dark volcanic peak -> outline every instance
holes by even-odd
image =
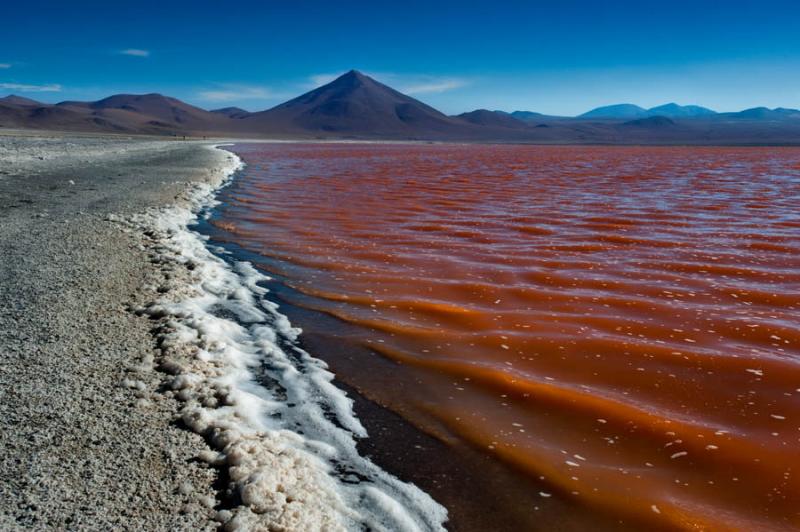
[[[474,111],[461,114],[456,117],[467,122],[478,125],[489,126],[513,128],[527,128],[528,125],[522,121],[502,111],[492,111],[484,109],[480,109]]]
[[[254,113],[242,121],[263,131],[278,131],[310,134],[333,133],[345,136],[362,136],[396,138],[424,138],[452,132],[456,133],[464,124],[415,99],[401,93],[355,70],[351,70],[329,83],[264,112]]]
[[[33,99],[11,94],[0,99],[0,103],[18,106],[41,106],[46,105]]]
[[[238,107],[227,107],[223,108],[217,109],[209,111],[212,113],[220,114],[228,117],[236,119],[243,118],[250,115],[251,113],[245,110]]]
[[[392,89],[355,70],[351,70],[326,84],[275,107],[269,111],[280,109],[297,108],[306,105],[314,105],[329,101],[359,99],[364,103],[378,104],[380,99],[393,99],[396,95],[403,96]],[[367,102],[371,98],[376,101]]]
[[[629,119],[642,118],[648,116],[648,111],[640,106],[626,103],[599,107],[580,115],[579,118],[606,119]]]
[[[648,113],[653,116],[666,116],[672,118],[711,116],[717,114],[715,111],[707,108],[695,105],[687,105],[683,106],[675,103],[670,103],[648,109]]]

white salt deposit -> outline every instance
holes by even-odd
[[[227,530],[384,530],[401,531],[444,530],[447,511],[414,485],[402,482],[357,453],[356,440],[368,434],[352,411],[352,401],[332,383],[333,376],[324,363],[296,346],[300,330],[293,327],[275,304],[265,300],[267,278],[249,264],[215,256],[208,248],[205,237],[189,229],[201,211],[215,205],[213,186],[197,185],[189,196],[189,206],[164,209],[135,218],[132,223],[150,237],[151,258],[166,273],[168,288],[160,300],[141,311],[159,322],[160,367],[172,375],[171,387],[184,403],[181,414],[185,424],[206,438],[214,449],[199,458],[227,469],[238,506],[217,513]],[[226,174],[231,175],[242,164],[233,155],[227,155]]]

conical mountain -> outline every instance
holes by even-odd
[[[470,126],[452,118],[421,102],[389,87],[358,71],[351,70],[329,83],[266,111],[256,113],[242,120],[258,131],[271,131],[292,132],[298,134],[393,138],[427,138],[468,136]]]

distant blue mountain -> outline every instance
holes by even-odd
[[[800,110],[785,108],[780,108],[770,109],[766,107],[755,107],[738,112],[728,113],[724,113],[724,117],[731,118],[753,120],[773,120],[796,119],[800,119]]]
[[[673,103],[670,103],[648,109],[632,104],[619,104],[599,107],[579,116],[581,118],[608,119],[623,119],[627,120],[657,116],[661,116],[671,118],[688,118],[712,116],[718,113],[710,109],[695,105],[688,105],[684,106]]]
[[[672,120],[679,119],[726,119],[758,121],[769,121],[800,120],[800,110],[788,108],[777,108],[757,107],[735,112],[718,112],[708,108],[697,105],[681,105],[673,102],[646,109],[634,104],[627,103],[604,106],[593,109],[576,117],[582,119],[599,120],[603,119],[629,122],[654,117],[664,117]],[[493,111],[499,115],[506,115],[529,124],[538,124],[544,121],[559,119],[558,117],[530,111],[516,111],[509,113],[501,111]],[[642,124],[655,125],[655,122],[643,122]]]
[[[647,111],[650,116],[665,116],[671,118],[693,117],[710,116],[717,114],[715,111],[707,108],[695,105],[690,105],[682,106],[675,103],[670,103],[651,108]]]
[[[613,105],[598,107],[580,115],[579,118],[614,119],[630,119],[643,118],[649,116],[647,110],[639,106],[632,104],[616,104]]]

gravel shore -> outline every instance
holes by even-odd
[[[154,393],[162,384],[162,375],[151,368],[155,344],[148,320],[129,311],[153,298],[143,291],[152,273],[140,237],[112,220],[176,202],[190,182],[221,180],[226,154],[201,143],[51,135],[47,137],[0,135],[0,450],[0,529],[89,529],[202,530],[215,528],[214,513],[217,471],[195,457],[208,447],[200,436],[176,426],[177,401],[168,394]]]

